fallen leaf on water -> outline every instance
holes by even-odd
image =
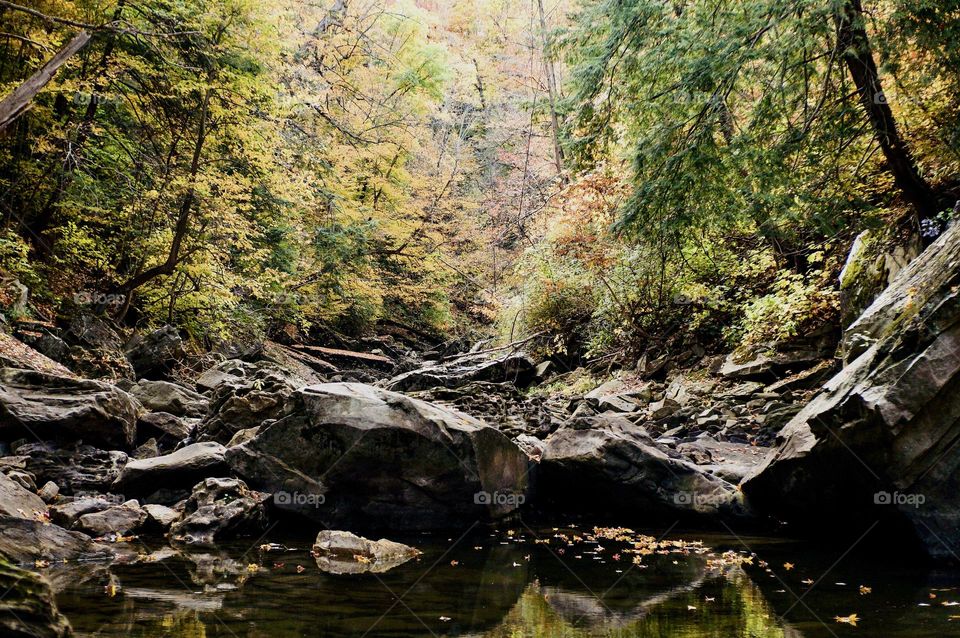
[[[715,597],[705,597],[705,602],[713,602],[715,601]]]
[[[946,607],[951,607],[960,605],[960,602],[954,601],[943,601],[941,604]]]
[[[695,606],[689,605],[687,607],[688,612],[689,611],[695,610],[697,609]]]
[[[35,560],[35,567],[38,568],[45,568],[50,566],[50,562],[45,560],[43,560],[37,559],[39,560]]]
[[[259,566],[256,564],[250,563],[252,564],[248,564],[247,569],[247,571],[253,573],[259,571]]]
[[[856,613],[844,617],[838,616],[834,617],[834,620],[839,623],[852,625],[853,626],[857,626],[859,619]]]
[[[281,569],[285,567],[285,563],[281,562],[277,563],[274,563],[273,566],[274,569]]]
[[[454,567],[458,566],[459,564],[460,563],[456,560],[451,560],[450,563],[451,566]]]
[[[297,573],[302,573],[305,571],[305,567],[304,567],[301,565],[297,565],[296,569]]]
[[[452,618],[444,616],[440,616],[439,619],[440,621],[444,622],[448,622],[452,620]]]
[[[794,564],[787,562],[786,561],[783,565],[784,569],[788,571],[793,569],[794,568]]]
[[[861,595],[866,595],[872,593],[872,588],[867,586],[861,585],[859,589]]]
[[[936,599],[937,597],[938,596],[934,593],[930,592],[928,595],[930,599]]]
[[[809,578],[802,581],[800,581],[804,584],[808,585],[812,585],[815,581],[813,579],[809,579]]]
[[[106,595],[110,597],[115,597],[118,592],[120,588],[115,584],[109,584],[104,587]]]

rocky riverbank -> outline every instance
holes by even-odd
[[[267,344],[209,359],[206,367],[190,361],[177,332],[167,327],[129,341],[106,321],[87,314],[63,328],[23,326],[0,342],[0,553],[13,564],[41,566],[50,561],[108,560],[131,535],[166,536],[170,543],[203,546],[242,536],[259,537],[279,521],[354,531],[459,529],[514,517],[531,507],[543,514],[613,514],[624,523],[647,524],[662,520],[761,524],[782,519],[802,528],[807,517],[827,511],[842,524],[881,519],[936,557],[955,557],[949,543],[960,524],[955,486],[960,358],[960,305],[957,300],[960,235],[953,228],[906,269],[847,331],[840,344],[828,334],[750,348],[680,368],[670,356],[600,381],[584,370],[562,372],[510,348],[452,356],[410,351],[388,338],[363,351]]]

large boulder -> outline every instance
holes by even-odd
[[[844,346],[849,362],[779,434],[779,445],[742,486],[753,507],[799,526],[808,526],[812,520],[830,520],[832,526],[864,527],[864,521],[886,520],[894,530],[910,529],[932,556],[955,556],[959,548],[949,546],[960,533],[960,449],[955,446],[960,434],[960,255],[960,226],[954,226],[910,264],[845,333]]]
[[[385,528],[413,530],[458,526],[501,517],[517,509],[527,495],[529,462],[521,450],[502,433],[463,413],[362,384],[344,383],[305,387],[292,395],[287,408],[289,416],[261,428],[253,440],[228,450],[227,459],[234,471],[254,487],[273,493],[276,506],[321,522],[328,527]]]
[[[470,355],[450,361],[410,371],[393,378],[387,384],[387,388],[393,391],[402,392],[425,390],[433,388],[458,388],[473,382],[513,383],[519,387],[526,387],[536,378],[536,365],[526,354],[514,353],[499,358],[482,355]]]
[[[142,379],[161,380],[167,379],[170,374],[187,356],[182,339],[176,329],[171,326],[165,326],[146,334],[135,337],[126,347],[125,353],[138,378]]]
[[[142,380],[130,389],[130,394],[140,401],[143,406],[154,412],[162,412],[181,417],[203,417],[208,409],[208,400],[201,394],[173,383],[165,381],[158,381]]]
[[[217,541],[248,535],[260,535],[267,529],[269,522],[267,511],[270,495],[252,490],[242,481],[232,478],[208,478],[196,485],[185,505],[182,519],[172,524],[170,535],[174,540],[192,545],[212,545]]]
[[[68,621],[58,610],[49,583],[40,575],[15,567],[0,556],[0,591],[3,595],[0,599],[0,634],[8,638],[66,638],[73,635]]]
[[[174,503],[187,496],[194,485],[208,477],[222,475],[226,472],[225,457],[226,447],[214,442],[205,442],[192,444],[167,455],[145,459],[139,459],[128,462],[118,477],[113,487],[116,492],[131,496],[145,498],[147,502],[166,504]]]
[[[136,421],[140,407],[135,399],[127,393],[107,383],[52,375],[33,371],[5,368],[0,370],[0,436],[49,439],[64,442],[75,442],[81,440],[87,443],[117,449],[129,449],[134,445]]]
[[[546,503],[561,507],[563,511],[597,512],[628,509],[637,520],[714,515],[737,517],[745,514],[736,486],[683,459],[672,457],[656,445],[643,429],[620,417],[608,417],[581,429],[565,427],[548,437],[540,465],[538,479],[539,492]]]

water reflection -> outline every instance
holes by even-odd
[[[750,541],[758,556],[750,563],[718,561],[714,552],[673,551],[644,555],[638,565],[616,543],[583,543],[564,548],[536,542],[532,534],[502,534],[464,539],[451,549],[454,538],[401,539],[425,551],[419,558],[384,574],[334,575],[321,572],[309,552],[309,541],[289,542],[292,550],[263,552],[240,544],[214,552],[137,549],[125,560],[115,564],[50,569],[60,605],[79,636],[261,637],[324,636],[484,636],[494,638],[565,636],[575,637],[778,638],[861,636],[940,637],[960,634],[960,621],[951,618],[951,605],[939,604],[959,598],[957,573],[888,566],[854,556],[831,568],[839,554],[796,545]],[[742,545],[734,539],[717,538],[708,542],[718,552]],[[858,628],[836,622],[833,618],[855,613],[861,618]],[[779,566],[790,560],[797,566],[788,571]],[[863,594],[860,585],[870,583],[870,594]],[[819,579],[815,587],[802,583]]]

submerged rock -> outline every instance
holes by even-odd
[[[349,532],[326,530],[319,533],[313,547],[313,551],[318,567],[325,572],[336,574],[383,573],[400,565],[419,555],[420,551],[412,547],[385,539],[372,541]]]
[[[253,439],[229,450],[226,457],[233,470],[253,486],[274,493],[277,507],[319,521],[331,528],[349,525],[369,528],[430,529],[455,526],[502,517],[515,510],[525,500],[528,484],[527,456],[498,430],[462,413],[366,385],[345,383],[311,386],[295,392],[288,402],[287,417],[263,427]]]
[[[115,449],[130,449],[134,446],[136,418],[140,409],[137,401],[127,393],[107,383],[51,375],[38,372],[5,368],[0,370],[0,435],[10,438],[26,436],[65,442],[83,442]]]
[[[955,558],[957,549],[949,547],[960,527],[960,448],[955,447],[960,433],[960,225],[953,226],[903,271],[845,333],[845,347],[851,360],[779,434],[779,445],[742,486],[753,507],[802,527],[829,517],[832,527],[865,528],[864,521],[886,520],[911,527],[931,556]],[[854,343],[869,344],[857,355],[849,351]]]

